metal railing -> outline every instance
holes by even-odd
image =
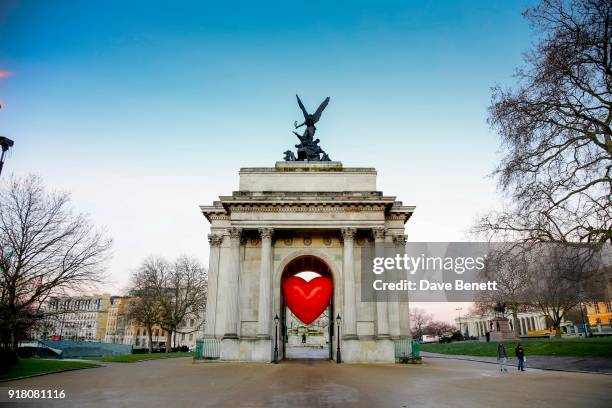
[[[62,358],[78,358],[96,356],[113,355],[130,354],[132,351],[132,345],[80,341],[62,340],[45,340],[39,342],[42,344],[53,349],[57,349],[62,350]]]
[[[414,362],[420,359],[420,348],[418,342],[414,340],[407,339],[394,340],[395,352],[395,359],[397,363],[407,363]]]
[[[207,338],[208,339],[200,339],[196,341],[196,347],[194,359],[220,359],[220,340]]]

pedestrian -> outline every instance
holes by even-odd
[[[302,335],[302,344],[306,344],[306,335],[304,332]]]
[[[500,367],[500,371],[505,372],[507,372],[506,364],[507,362],[507,355],[505,347],[503,343],[499,343],[497,349],[497,359]]]
[[[488,330],[485,334],[487,344],[489,341],[490,343],[490,333]]]
[[[523,371],[525,371],[524,368],[525,354],[523,346],[519,343],[518,343],[516,348],[515,350],[515,354],[518,360],[518,370]]]

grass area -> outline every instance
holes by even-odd
[[[97,365],[92,363],[56,360],[47,360],[32,358],[28,358],[26,359],[20,359],[17,366],[10,369],[8,373],[0,374],[0,380],[7,380],[32,375],[64,371],[74,369],[97,367]]]
[[[524,348],[527,356],[531,355],[550,356],[607,357],[612,357],[612,338],[606,338],[572,339],[544,339],[522,340],[520,341]],[[421,345],[421,351],[455,355],[488,356],[496,356],[497,342],[490,342],[466,341],[446,344],[425,344]],[[514,349],[518,341],[505,341],[504,343],[509,357],[514,356]]]
[[[169,353],[135,354],[115,355],[96,357],[88,357],[87,360],[94,360],[104,362],[114,362],[129,363],[153,359],[175,358],[180,357],[193,357],[194,353],[190,352],[176,352],[174,353]]]

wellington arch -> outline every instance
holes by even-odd
[[[406,244],[405,225],[415,209],[379,191],[376,186],[377,171],[373,168],[343,167],[342,163],[330,161],[282,161],[269,168],[242,168],[239,172],[239,189],[208,206],[201,206],[201,211],[210,223],[209,294],[204,338],[218,342],[220,360],[237,361],[273,361],[276,329],[282,340],[286,329],[274,317],[286,315],[281,283],[288,264],[299,258],[316,260],[327,268],[334,284],[329,309],[341,317],[340,342],[342,362],[394,362],[394,341],[410,338],[408,302],[361,302],[361,250],[392,246],[402,247]],[[331,342],[337,345],[337,330],[330,330]],[[284,358],[285,348],[277,343],[279,360]],[[336,346],[330,348],[330,358],[336,358]]]

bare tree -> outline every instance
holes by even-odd
[[[167,332],[167,341],[166,352],[170,352],[172,336],[184,322],[187,317],[196,317],[204,312],[207,293],[207,272],[196,259],[183,256],[177,259],[163,279],[163,284],[160,288],[158,297],[160,301],[161,315],[161,322],[162,328]]]
[[[133,321],[145,327],[147,332],[149,353],[153,351],[152,331],[154,326],[160,323],[161,319],[161,306],[159,296],[165,278],[169,273],[170,265],[164,258],[149,257],[143,261],[141,265],[132,275],[130,294],[135,297],[130,301],[128,308],[128,319]]]
[[[529,294],[532,304],[548,317],[557,332],[557,336],[561,336],[560,326],[565,317],[569,313],[583,302],[591,300],[601,300],[605,286],[607,269],[602,261],[600,248],[592,245],[565,245],[553,244],[545,245],[539,244],[530,250],[528,262],[530,266],[529,283]]]
[[[410,326],[412,329],[412,337],[418,338],[424,334],[424,328],[431,323],[433,319],[432,315],[426,313],[423,309],[417,308],[412,308],[410,312]]]
[[[69,291],[82,290],[85,286],[102,281],[104,274],[103,265],[112,243],[100,232],[95,231],[85,215],[73,213],[68,193],[46,191],[39,176],[29,176],[24,178],[12,178],[0,187],[0,314],[2,343],[16,353],[19,335],[35,323],[37,319],[43,318],[42,307],[46,300]]]
[[[536,47],[525,54],[525,66],[516,71],[517,85],[515,89],[507,90],[495,86],[489,111],[489,123],[501,136],[504,157],[495,172],[501,189],[510,199],[509,207],[501,212],[490,213],[480,220],[476,230],[499,237],[535,241],[573,242],[578,241],[603,242],[612,240],[612,175],[612,8],[609,0],[544,0],[536,7],[528,9],[523,13],[541,39]]]
[[[485,262],[485,266],[481,272],[483,281],[497,281],[497,290],[480,292],[476,297],[476,306],[483,314],[493,309],[498,302],[504,304],[513,317],[512,322],[518,322],[518,312],[523,312],[531,309],[529,294],[531,282],[531,272],[526,254],[527,244],[507,244],[503,245],[497,245],[495,249],[488,254]],[[513,328],[516,338],[520,337],[520,326],[514,323]]]
[[[423,334],[434,335],[440,335],[451,332],[455,331],[456,327],[446,322],[440,321],[430,321],[423,329]]]

